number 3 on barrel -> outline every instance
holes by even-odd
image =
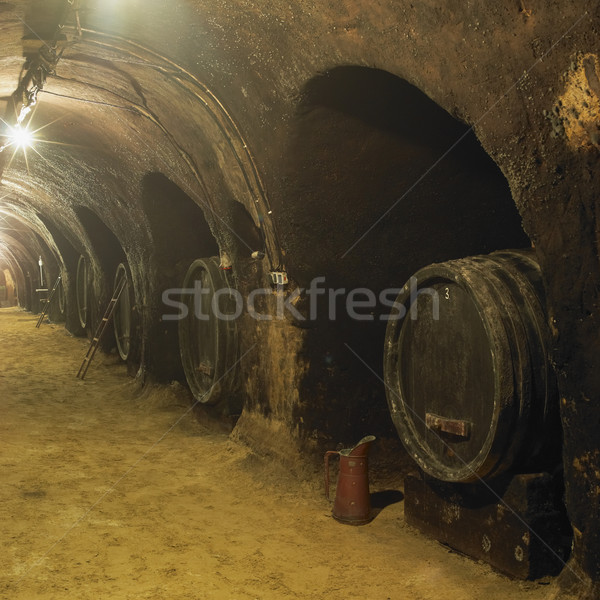
[[[446,300],[449,300],[450,298],[449,288],[447,287],[445,287],[445,294],[444,296]]]

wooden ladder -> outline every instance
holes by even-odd
[[[39,328],[49,310],[50,305],[61,281],[61,275],[59,275],[45,303],[44,307],[36,324],[36,328]]]
[[[118,282],[113,293],[113,296],[110,301],[103,317],[99,324],[78,372],[77,377],[83,380],[99,346],[100,342],[108,324],[114,312],[117,303],[127,283],[127,277],[124,275]]]

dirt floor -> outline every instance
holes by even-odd
[[[0,596],[4,599],[143,599],[278,600],[282,599],[371,600],[539,600],[552,597],[551,584],[514,582],[425,538],[404,526],[402,501],[387,505],[368,526],[354,527],[335,522],[318,481],[298,482],[281,469],[256,458],[248,449],[200,426],[190,413],[186,393],[179,386],[140,388],[112,356],[98,356],[84,382],[75,377],[88,342],[70,337],[61,326],[45,324],[35,329],[36,317],[16,309],[0,309],[0,466],[2,475],[0,489]]]

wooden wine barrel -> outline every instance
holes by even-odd
[[[89,309],[89,300],[88,296],[89,288],[89,282],[88,263],[86,258],[83,255],[79,257],[76,275],[76,298],[79,322],[82,328],[85,329],[88,323]]]
[[[66,310],[66,299],[65,294],[64,281],[62,277],[56,290],[57,298],[57,304],[58,312],[61,317],[64,317]]]
[[[550,447],[561,444],[555,378],[548,360],[549,336],[544,307],[544,292],[540,268],[532,251],[503,251],[487,255],[430,265],[417,272],[401,291],[396,302],[407,310],[404,318],[389,322],[385,340],[384,369],[388,403],[393,421],[407,450],[425,472],[443,481],[466,482],[481,478],[491,478],[509,469],[523,470]]]
[[[239,315],[238,304],[231,284],[229,272],[220,268],[219,258],[196,259],[188,269],[182,288],[189,291],[181,296],[181,301],[187,309],[185,317],[179,321],[179,343],[182,362],[188,384],[197,402],[204,405],[219,407],[220,414],[239,415],[241,411],[241,405],[237,391],[237,376],[238,341],[236,320]],[[193,289],[204,291],[195,295],[188,292]]]
[[[130,349],[132,310],[133,301],[132,296],[132,287],[130,283],[130,278],[126,267],[121,262],[116,269],[114,280],[114,289],[116,289],[118,282],[124,277],[126,281],[125,285],[117,302],[114,310],[113,321],[114,334],[118,353],[122,360],[126,361],[129,357]]]

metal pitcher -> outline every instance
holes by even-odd
[[[336,490],[336,495],[332,512],[334,518],[343,523],[357,525],[368,523],[372,519],[371,512],[368,471],[368,454],[371,443],[376,440],[375,436],[370,435],[363,438],[352,448],[335,451],[327,451],[324,456],[325,466],[325,480],[326,496],[329,501],[329,458],[333,455],[338,455],[340,459],[338,480]]]

